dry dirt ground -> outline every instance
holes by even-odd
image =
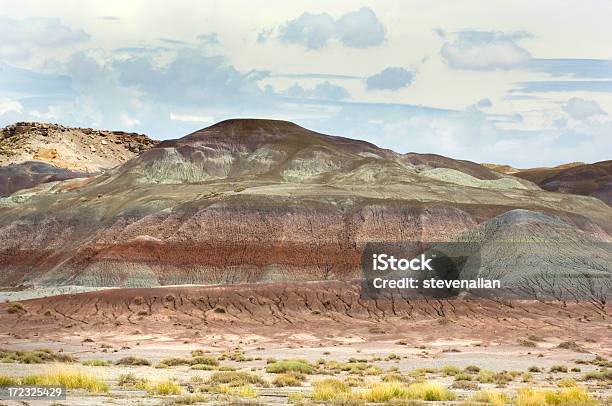
[[[117,289],[55,296],[0,304],[0,348],[15,350],[49,349],[76,356],[79,361],[69,365],[0,363],[0,375],[18,377],[53,370],[82,370],[105,381],[110,391],[99,395],[76,389],[69,392],[68,399],[56,404],[69,405],[127,404],[309,404],[315,383],[331,376],[351,384],[353,392],[367,391],[370,385],[401,378],[404,386],[419,381],[437,382],[451,390],[457,398],[449,404],[462,404],[480,391],[490,389],[506,393],[510,404],[520,387],[546,388],[555,391],[572,379],[600,404],[609,404],[612,393],[611,379],[584,379],[589,371],[609,370],[612,351],[610,305],[524,301],[508,302],[467,298],[451,300],[369,301],[359,298],[359,285],[349,282],[238,285],[229,287],[170,287],[150,289]],[[299,386],[277,387],[273,383],[278,374],[267,371],[270,360],[302,359],[315,367]],[[120,383],[129,372],[152,383],[170,378],[180,386],[180,395],[161,395]],[[188,364],[156,369],[160,361],[173,357],[190,360],[195,349],[220,361],[210,370],[194,370]],[[260,383],[216,385],[211,380],[220,369],[241,371],[263,378]],[[462,370],[471,365],[496,375],[492,382],[480,378],[477,372],[467,373],[468,383],[448,371],[454,366]],[[129,355],[150,361],[150,366],[113,365]],[[93,359],[110,361],[108,366],[81,366],[80,362]]]

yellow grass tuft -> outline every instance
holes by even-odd
[[[109,391],[109,386],[105,383],[103,379],[97,376],[91,375],[77,369],[60,369],[60,367],[38,374],[25,376],[20,379],[21,384],[26,385],[53,385],[64,386],[69,389],[83,389],[89,392],[96,393],[105,393]]]
[[[344,393],[349,393],[351,390],[349,386],[344,382],[334,378],[328,378],[314,383],[314,391],[312,397],[313,401],[319,401],[326,402],[334,400],[339,394]]]
[[[554,391],[550,390],[543,390],[528,388],[519,389],[515,402],[515,406],[594,406],[598,404],[583,388],[576,387]]]

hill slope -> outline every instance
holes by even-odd
[[[371,143],[315,133],[288,122],[268,120],[227,120],[177,140],[163,142],[84,185],[54,188],[31,194],[0,199],[0,285],[17,285],[21,283],[94,285],[99,286],[149,286],[190,283],[223,283],[297,280],[348,279],[359,276],[359,261],[363,245],[370,241],[400,241],[405,240],[446,241],[491,218],[517,208],[554,214],[581,232],[605,238],[612,232],[612,209],[593,198],[546,192],[526,180],[500,175],[471,163],[438,158],[433,166],[423,162],[416,164],[413,157],[376,147]]]
[[[515,176],[529,180],[540,185],[543,189],[556,192],[576,194],[595,197],[600,199],[610,206],[612,206],[612,160],[588,164],[577,165],[565,168],[561,167],[550,169],[544,169],[524,170],[514,174]]]

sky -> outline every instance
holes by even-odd
[[[399,152],[435,153],[455,158],[509,164],[521,168],[547,166],[576,161],[593,162],[612,158],[612,2],[606,0],[504,1],[481,0],[397,1],[289,1],[255,0],[159,1],[0,0],[0,126],[20,121],[54,122],[65,125],[140,132],[157,139],[177,138],[227,118],[251,117],[289,120],[315,131],[365,140]]]

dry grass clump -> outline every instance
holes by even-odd
[[[602,369],[598,371],[590,371],[583,374],[582,379],[583,380],[595,380],[600,381],[607,382],[612,385],[612,369],[602,368],[604,369]]]
[[[109,366],[113,364],[110,361],[101,359],[91,359],[83,361],[82,360],[82,365],[87,366]]]
[[[181,386],[177,383],[171,380],[168,379],[148,384],[144,387],[148,394],[153,395],[167,396],[170,395],[180,395],[182,391]]]
[[[328,402],[334,400],[339,396],[343,394],[349,394],[351,391],[350,387],[344,382],[334,378],[328,378],[314,383],[312,399],[318,402]]]
[[[394,399],[420,400],[429,401],[449,401],[455,399],[455,394],[439,384],[426,382],[414,383],[407,386],[394,382],[388,383],[383,382],[370,386],[369,390],[363,394],[366,401],[376,403],[384,403]]]
[[[133,373],[119,375],[118,385],[125,388],[144,390],[151,395],[158,395],[162,396],[173,395],[178,395],[183,391],[178,383],[168,379],[154,382],[152,382],[145,378],[139,378]]]
[[[182,396],[180,397],[172,400],[168,403],[164,403],[167,405],[190,405],[202,403],[206,402],[208,399],[206,396],[198,394],[191,394],[189,395]]]
[[[566,341],[561,343],[556,347],[560,349],[565,349],[577,352],[583,353],[587,353],[588,351],[582,346],[574,341]]]
[[[252,384],[262,386],[266,386],[267,384],[260,376],[246,372],[228,371],[214,372],[207,380],[207,384],[212,386],[225,385],[233,387],[248,386],[246,385]]]
[[[302,386],[302,384],[305,380],[305,376],[303,374],[292,372],[287,372],[289,373],[278,374],[271,383],[277,387],[293,387]]]
[[[7,311],[7,313],[12,314],[18,313],[24,311],[22,312],[27,312],[21,303],[12,303],[8,306]]]
[[[510,401],[508,396],[502,392],[490,390],[484,390],[476,393],[472,396],[471,400],[478,402],[481,402],[489,404],[492,406],[503,406]]]
[[[519,340],[519,345],[524,347],[531,348],[536,348],[537,346],[536,342],[529,340]]]

